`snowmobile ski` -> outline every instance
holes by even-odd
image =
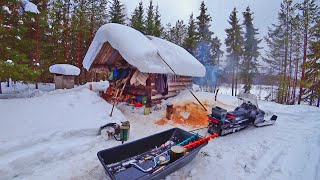
[[[273,125],[277,119],[277,117],[278,116],[274,115],[268,120],[265,120],[262,122],[254,124],[256,127],[260,127]]]

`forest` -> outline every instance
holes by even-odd
[[[53,78],[48,70],[50,65],[62,63],[75,65],[80,68],[82,73],[77,79],[78,85],[86,82],[86,72],[82,65],[83,59],[99,27],[107,23],[117,23],[129,26],[146,35],[151,35],[162,38],[181,46],[197,58],[207,68],[207,75],[203,78],[195,78],[193,82],[203,87],[213,88],[222,83],[227,76],[232,87],[232,95],[237,95],[238,86],[244,83],[244,90],[249,91],[254,84],[261,83],[276,87],[276,96],[269,100],[284,104],[307,104],[320,107],[320,10],[315,0],[305,0],[300,3],[295,3],[291,0],[283,0],[277,15],[277,21],[272,24],[268,25],[268,34],[262,39],[258,39],[259,31],[254,24],[254,13],[249,6],[243,10],[233,9],[228,20],[229,26],[225,27],[226,39],[222,39],[214,34],[211,27],[213,19],[211,15],[216,12],[209,12],[203,0],[197,13],[190,12],[189,22],[179,20],[173,24],[164,24],[160,12],[160,7],[151,0],[148,4],[138,3],[133,12],[127,12],[121,0],[29,0],[38,7],[39,13],[25,11],[23,7],[23,1],[17,0],[0,1],[0,82],[6,82],[9,87],[9,80],[29,83],[52,82]],[[261,48],[261,41],[266,41],[267,47]],[[221,49],[224,42],[226,48],[225,52]],[[263,77],[261,81],[257,81],[258,77]],[[241,16],[244,21],[239,21]]]

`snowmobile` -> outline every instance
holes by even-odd
[[[277,115],[273,115],[269,120],[265,120],[266,113],[258,107],[257,101],[257,97],[253,94],[241,92],[237,97],[241,105],[237,107],[234,111],[228,112],[224,108],[216,107],[212,108],[212,114],[208,115],[209,121],[208,133],[212,134],[216,133],[221,136],[239,131],[250,126],[260,127],[273,125],[277,119]]]

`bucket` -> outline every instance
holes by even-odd
[[[149,107],[145,107],[144,111],[144,115],[149,115],[151,112],[151,108]]]
[[[184,156],[185,150],[186,149],[180,146],[173,146],[172,148],[171,146],[170,157],[170,162],[173,162],[177,160],[183,156]]]
[[[171,120],[171,115],[173,114],[174,108],[173,110],[173,105],[169,104],[167,105],[166,114],[166,118],[169,120]]]

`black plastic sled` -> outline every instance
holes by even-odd
[[[167,163],[155,165],[154,156],[152,159],[152,154],[154,154],[155,149],[160,151],[165,149],[163,145],[169,142],[173,144],[177,144],[182,143],[187,139],[194,136],[194,140],[198,140],[203,137],[196,135],[178,128],[174,128],[169,130],[143,138],[132,142],[98,152],[97,155],[99,159],[105,170],[106,174],[110,176],[110,178],[114,180],[147,179],[159,179],[163,178],[185,166],[187,164],[192,161],[202,148],[208,144],[208,142],[206,142],[188,151],[188,152],[174,160],[172,158]],[[165,154],[161,158],[165,159]]]

